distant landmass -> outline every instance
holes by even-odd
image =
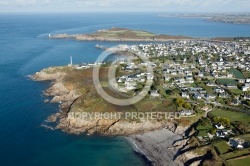
[[[63,34],[49,35],[49,38],[54,39],[72,39],[82,41],[112,41],[117,42],[121,41],[142,42],[146,41],[147,42],[160,42],[176,40],[204,40],[225,41],[241,41],[249,40],[250,38],[250,37],[226,37],[206,38],[195,38],[187,36],[178,35],[178,36],[162,34],[154,34],[154,33],[142,30],[133,30],[125,28],[118,28],[114,27],[109,29],[97,30],[96,32],[89,34]]]
[[[75,34],[71,35],[67,34],[60,34],[49,36],[51,38],[61,39],[64,38],[71,38],[76,40],[91,41],[164,41],[175,40],[192,39],[192,37],[184,36],[176,36],[160,34],[156,34],[149,32],[141,30],[132,30],[124,28],[116,28],[114,27],[110,29],[105,29],[96,31],[95,33],[89,34]]]
[[[250,24],[250,14],[248,13],[235,14],[227,13],[218,13],[200,14],[196,14],[190,13],[192,14],[166,14],[160,15],[158,16],[165,17],[172,17],[189,18],[202,18],[206,21],[213,22],[218,22],[234,24]]]

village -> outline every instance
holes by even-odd
[[[164,108],[161,104],[150,110],[173,112],[178,112],[181,118],[180,122],[184,121],[188,121],[192,131],[194,131],[193,140],[193,147],[199,150],[199,147],[208,146],[212,148],[222,160],[228,162],[233,158],[249,155],[250,145],[250,81],[250,42],[245,40],[229,42],[213,41],[185,40],[183,41],[173,41],[165,43],[153,43],[134,45],[120,45],[111,51],[132,52],[136,56],[132,58],[119,58],[112,62],[85,64],[74,66],[77,70],[89,68],[103,65],[107,67],[113,64],[117,70],[115,79],[111,81],[110,88],[114,91],[131,96],[139,95],[144,96],[144,103],[154,103],[158,101],[172,103]],[[146,57],[150,60],[146,63],[139,57]],[[151,86],[147,85],[146,82],[150,82]],[[152,72],[147,72],[149,67]]]
[[[148,57],[151,61],[146,63],[136,59],[132,61],[121,60],[115,61],[120,68],[116,82],[119,86],[113,87],[121,92],[133,95],[148,94],[146,97],[150,99],[167,99],[172,98],[176,105],[176,109],[182,118],[191,118],[197,116],[202,112],[202,116],[193,126],[196,133],[194,138],[199,146],[206,145],[211,145],[219,156],[224,160],[228,160],[231,158],[236,158],[240,156],[249,154],[250,143],[250,137],[249,132],[250,122],[249,118],[250,112],[250,46],[249,41],[235,42],[188,41],[175,41],[163,44],[153,43],[128,46],[124,46],[128,51],[133,52],[137,55]],[[152,82],[149,92],[144,90],[146,80]],[[152,68],[154,73],[147,73],[146,68]]]

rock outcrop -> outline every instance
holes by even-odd
[[[54,122],[58,120],[58,124],[56,128],[61,129],[66,132],[76,134],[86,133],[87,134],[97,134],[109,136],[122,136],[143,133],[166,127],[175,132],[176,124],[174,122],[166,120],[164,121],[153,120],[149,121],[148,120],[132,121],[125,119],[105,120],[107,119],[81,119],[71,115],[70,113],[77,111],[74,106],[78,98],[82,95],[88,96],[89,91],[88,89],[86,94],[82,94],[74,89],[72,86],[65,85],[64,79],[68,71],[63,68],[65,67],[50,67],[52,68],[45,69],[31,76],[32,79],[38,81],[52,81],[51,87],[44,91],[44,95],[54,97],[49,101],[52,103],[60,103],[60,112],[49,117],[48,116],[47,122]],[[72,68],[67,70],[73,70]],[[81,101],[78,103],[82,103]],[[93,100],[93,98],[90,99]]]

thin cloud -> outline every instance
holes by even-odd
[[[239,11],[250,12],[249,5],[250,7],[250,0],[0,0],[0,11],[4,11],[6,6],[7,6],[14,11],[18,9],[19,10],[27,11],[37,9],[37,11],[177,11],[207,12],[230,11]]]

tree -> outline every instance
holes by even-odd
[[[191,108],[191,104],[186,102],[183,107],[187,109],[190,109]]]
[[[177,98],[175,101],[175,103],[179,106],[177,107],[182,107],[183,105],[184,103],[185,105],[185,100],[182,98]]]

